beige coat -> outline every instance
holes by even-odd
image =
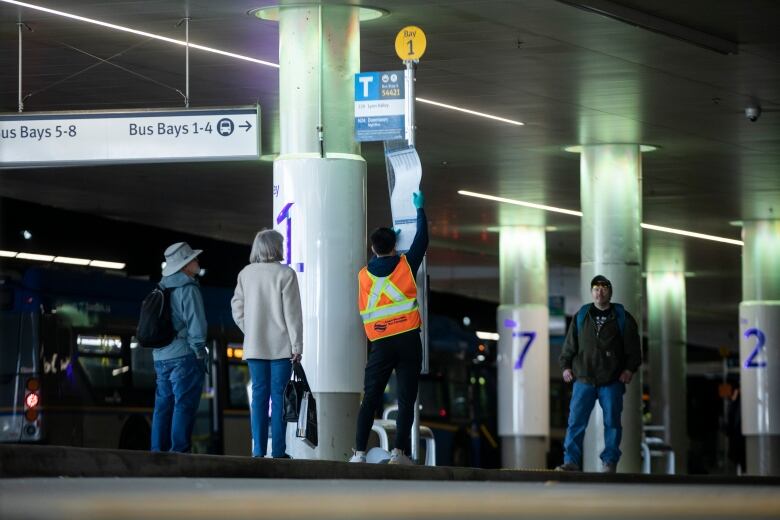
[[[303,344],[301,304],[296,272],[288,266],[274,262],[249,264],[239,273],[236,287],[231,303],[234,321],[244,334],[243,359],[265,359],[269,360],[287,358],[294,354],[302,354]]]

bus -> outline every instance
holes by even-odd
[[[73,446],[149,450],[155,385],[152,350],[140,347],[134,337],[141,302],[154,286],[154,281],[131,278],[119,273],[75,267],[48,265],[0,275],[0,442],[30,442]],[[449,317],[430,313],[430,372],[420,377],[421,422],[432,429],[436,439],[438,465],[500,467],[496,412],[495,345],[482,340]],[[209,328],[210,371],[207,375],[193,434],[193,453],[250,455],[251,447],[247,386],[250,379],[247,365],[243,360],[242,334],[232,320],[230,301],[233,289],[201,286]],[[387,404],[395,403],[394,383],[392,379],[384,397]]]
[[[154,282],[103,272],[51,266],[27,268],[23,272],[0,275],[0,442],[36,442],[59,445],[130,449],[149,449],[155,386],[155,375],[151,349],[140,348],[134,336],[141,301],[154,286]],[[232,320],[230,305],[231,289],[202,287],[209,330],[210,370],[206,378],[193,436],[193,451],[199,453],[249,454],[251,442],[247,402],[248,369],[241,359],[241,333]]]

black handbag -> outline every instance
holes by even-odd
[[[304,399],[304,393],[310,389],[302,366],[298,361],[292,364],[292,375],[285,388],[284,395],[284,420],[287,422],[298,422],[301,405]]]

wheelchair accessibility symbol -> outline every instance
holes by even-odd
[[[227,118],[223,118],[218,121],[217,126],[217,130],[220,135],[225,137],[229,136],[233,133],[234,129],[234,124],[232,120]]]

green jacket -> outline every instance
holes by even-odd
[[[577,330],[576,314],[570,325],[559,360],[561,370],[572,369],[576,379],[582,382],[599,386],[610,384],[617,380],[623,370],[637,371],[642,361],[641,344],[635,319],[626,311],[624,332],[621,336],[614,308],[598,334],[590,311],[593,307],[592,303],[580,331]]]

